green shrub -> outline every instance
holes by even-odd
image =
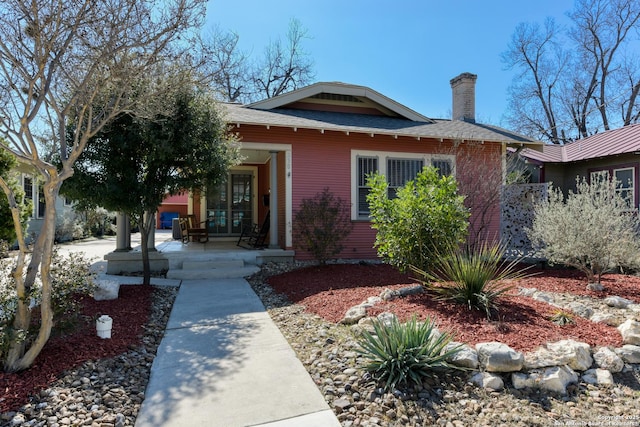
[[[13,170],[17,165],[17,161],[14,155],[5,148],[6,143],[0,137],[0,176],[8,185],[13,193],[16,203],[20,210],[20,225],[25,232],[27,228],[27,224],[32,212],[33,205],[31,200],[26,199],[24,191],[18,180],[19,175]],[[6,241],[10,244],[14,243],[16,239],[15,227],[7,196],[4,191],[0,190],[0,240]]]
[[[448,333],[439,333],[436,329],[434,323],[428,318],[423,322],[417,322],[415,315],[411,320],[403,324],[394,318],[390,325],[385,325],[380,319],[373,322],[374,334],[364,331],[359,340],[359,352],[369,362],[364,368],[371,373],[374,378],[385,383],[385,388],[389,390],[395,388],[401,384],[422,384],[423,379],[432,376],[435,370],[450,369],[459,369],[446,361],[460,350],[458,346],[445,351],[445,347],[451,342],[452,338]]]
[[[316,194],[312,199],[303,199],[295,216],[296,237],[300,239],[300,244],[302,248],[310,252],[321,264],[325,264],[327,260],[340,253],[343,248],[342,243],[352,230],[349,207],[342,199],[333,195],[326,187],[322,193]]]
[[[534,217],[532,225],[527,231],[529,238],[542,257],[546,258],[550,263],[561,264],[575,268],[586,274],[589,283],[600,283],[603,274],[617,267],[637,267],[640,250],[640,241],[637,234],[640,224],[637,213],[631,210],[617,182],[613,182],[605,179],[593,179],[590,184],[583,179],[576,181],[576,192],[570,192],[566,198],[560,189],[550,187],[548,199],[534,206]]]
[[[0,239],[0,259],[5,258],[7,258],[9,255],[10,246],[8,242]]]
[[[95,289],[94,274],[90,269],[90,261],[81,253],[72,253],[63,257],[55,252],[51,267],[52,281],[52,304],[54,315],[54,324],[57,329],[66,329],[73,325],[78,314],[78,306],[75,297],[77,295],[91,295]],[[7,258],[0,260],[0,360],[4,359],[4,355],[11,342],[18,340],[29,340],[29,331],[14,331],[12,326],[17,308],[17,296],[11,271],[15,263],[14,259]],[[28,297],[32,302],[31,307],[37,307],[40,303],[41,289],[39,280],[36,280],[36,286]]]
[[[504,260],[504,247],[498,244],[489,244],[485,243],[475,249],[457,250],[450,255],[439,258],[436,262],[433,269],[428,272],[412,266],[412,270],[426,280],[424,284],[427,289],[435,294],[437,299],[463,304],[470,308],[485,311],[487,318],[491,318],[491,312],[499,309],[498,299],[514,287],[504,283],[504,281],[526,277],[524,270],[519,268],[518,260],[508,261]]]
[[[380,256],[386,261],[403,271],[412,265],[424,270],[428,270],[438,253],[444,253],[463,242],[467,233],[469,213],[464,204],[464,197],[458,194],[456,180],[450,176],[439,176],[436,169],[432,167],[426,167],[416,177],[397,190],[395,199],[388,196],[388,185],[383,175],[375,174],[368,177],[368,185],[372,188],[367,197],[370,208],[372,227],[377,230],[375,245]]]

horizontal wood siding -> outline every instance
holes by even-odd
[[[244,125],[235,129],[241,136],[241,141],[264,143],[292,144],[292,207],[294,216],[303,199],[312,197],[327,187],[336,196],[341,198],[351,205],[351,150],[363,150],[393,152],[434,154],[459,154],[459,149],[450,141],[443,141],[389,136],[352,133],[348,135],[344,132],[309,130],[304,129],[274,128],[267,129],[263,126]],[[353,221],[353,229],[339,258],[348,259],[364,259],[375,258],[377,254],[374,248],[375,232],[368,221]],[[479,156],[479,160],[499,168],[501,167],[500,144],[487,144],[480,157],[475,151],[464,152],[466,156]],[[285,192],[285,160],[282,154],[278,159],[280,211],[283,213]],[[296,251],[296,257],[307,260],[311,256],[300,249],[293,235],[293,247]],[[474,168],[457,169],[457,175],[474,174]],[[499,230],[499,213],[491,225],[491,229]],[[280,221],[281,232],[284,232],[284,217]]]

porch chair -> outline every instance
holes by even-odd
[[[180,215],[179,220],[181,231],[182,243],[187,243],[191,241],[197,241],[201,243],[208,242],[209,238],[208,231],[206,227],[197,227],[201,224],[197,224],[195,215],[191,214],[189,215]]]
[[[243,227],[242,232],[236,245],[240,247],[242,243],[245,243],[251,247],[256,248],[263,248],[267,246],[266,242],[266,238],[269,232],[270,224],[270,211],[268,211],[261,226],[255,223],[247,224]]]

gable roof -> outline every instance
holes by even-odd
[[[226,114],[226,120],[237,127],[245,125],[263,126],[267,129],[274,127],[284,127],[294,129],[313,129],[321,132],[334,131],[346,133],[363,133],[371,136],[378,135],[402,136],[417,138],[449,139],[458,141],[493,142],[531,146],[542,146],[541,142],[496,126],[457,120],[430,119],[366,87],[339,83],[317,83],[310,86],[262,101],[247,105],[231,104],[223,104]],[[352,104],[362,104],[357,108]]]
[[[356,105],[362,109],[368,108],[377,110],[382,115],[399,117],[414,121],[425,122],[432,122],[430,119],[383,95],[378,92],[367,87],[336,82],[319,82],[287,93],[248,105],[247,107],[262,110],[272,110],[302,103],[307,104],[323,104],[323,99],[337,103]]]
[[[607,131],[563,145],[548,144],[544,144],[542,152],[525,149],[520,154],[529,159],[544,163],[557,163],[572,162],[605,157],[622,154],[640,152],[640,123],[626,126],[621,128]]]

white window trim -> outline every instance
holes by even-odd
[[[627,170],[631,171],[631,178],[630,187],[626,187],[616,188],[616,193],[618,194],[623,191],[630,191],[631,195],[632,203],[631,210],[635,209],[637,205],[635,196],[636,182],[635,171],[635,167],[629,166],[630,167],[614,168],[613,173],[612,180],[614,177],[617,181],[616,173],[616,172],[621,171],[627,171]],[[629,183],[623,183],[618,181],[621,185],[626,185]]]
[[[397,159],[418,160],[423,160],[425,166],[431,166],[432,160],[447,160],[451,162],[452,166],[452,177],[456,175],[455,155],[435,154],[403,152],[381,151],[359,150],[351,150],[351,161],[350,165],[351,169],[351,219],[355,221],[368,220],[371,218],[358,215],[358,166],[357,161],[358,157],[378,157],[378,162],[379,172],[386,176],[387,158]]]

